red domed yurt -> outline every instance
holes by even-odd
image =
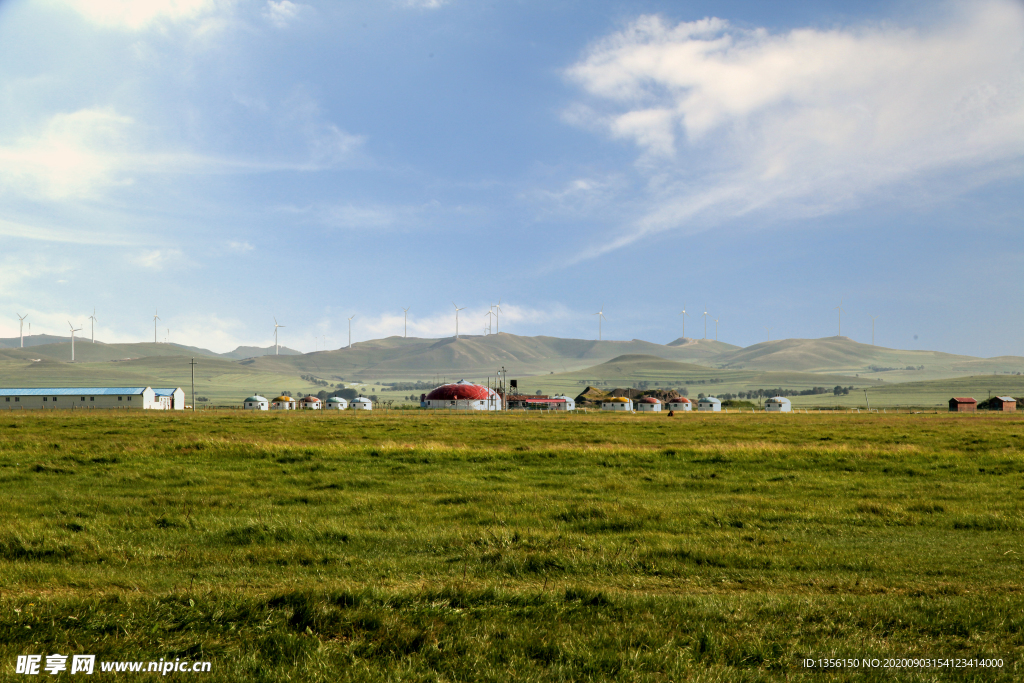
[[[678,397],[671,399],[668,403],[668,409],[674,411],[692,411],[692,404],[691,400],[685,397]]]
[[[658,399],[650,396],[646,396],[639,399],[636,404],[636,410],[640,412],[660,412],[662,409],[662,402]]]
[[[501,410],[502,406],[501,397],[494,391],[484,386],[461,380],[455,383],[446,384],[436,388],[426,395],[421,402],[421,407],[430,409],[481,410],[488,411]]]

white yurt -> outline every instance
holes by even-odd
[[[358,397],[353,399],[350,405],[351,409],[358,410],[372,410],[372,402],[369,398],[363,397]]]
[[[243,403],[243,408],[247,410],[268,410],[269,406],[269,402],[267,398],[259,395],[254,395],[245,399]]]
[[[659,399],[649,396],[641,398],[637,401],[636,406],[637,411],[644,412],[661,412],[662,408],[662,403]]]
[[[563,395],[558,395],[550,397],[554,399],[559,399],[565,402],[559,406],[554,408],[555,410],[574,411],[576,406],[575,405],[575,401],[573,398]]]
[[[602,404],[602,410],[617,411],[623,411],[628,412],[633,410],[633,404],[632,400],[624,397],[615,397],[604,400]]]
[[[685,397],[677,397],[667,402],[668,409],[672,411],[692,411],[693,407],[692,401]]]
[[[488,411],[501,410],[502,406],[500,396],[490,388],[462,380],[458,382],[443,385],[434,389],[421,400],[421,407],[432,409],[477,410]]]
[[[291,397],[282,395],[275,398],[271,403],[270,408],[276,410],[292,410],[296,409],[296,401]]]
[[[319,410],[322,406],[321,400],[317,397],[313,396],[306,396],[299,400],[298,403],[300,408],[310,410]]]
[[[324,404],[323,409],[332,410],[345,410],[348,406],[348,401],[342,397],[334,396],[328,398]]]
[[[721,402],[718,398],[712,397],[707,397],[698,400],[698,411],[702,411],[721,412]]]
[[[767,399],[764,404],[765,411],[770,412],[791,412],[792,408],[791,401],[787,398],[781,396],[777,396]]]

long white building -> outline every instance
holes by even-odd
[[[55,409],[77,410],[82,409],[169,409],[184,410],[184,393],[180,388],[155,390],[150,387],[71,387],[69,388],[0,388],[0,410]]]

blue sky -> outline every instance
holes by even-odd
[[[281,343],[303,350],[344,345],[351,314],[355,341],[401,333],[404,306],[411,336],[450,336],[457,302],[462,333],[482,333],[489,305],[501,299],[503,332],[595,338],[597,310],[605,309],[604,338],[667,342],[681,335],[684,304],[688,336],[703,336],[702,311],[719,320],[719,339],[744,346],[770,338],[835,335],[838,303],[843,301],[842,333],[868,343],[875,315],[877,344],[991,356],[1024,353],[1024,235],[1024,4],[1008,1],[957,3],[829,3],[387,0],[371,3],[202,0],[0,0],[0,310],[0,336],[17,334],[17,313],[29,315],[32,331],[62,334],[97,310],[97,337],[109,341],[151,340],[155,308],[170,340],[220,350],[272,343],[274,316],[284,325]]]

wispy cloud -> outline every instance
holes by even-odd
[[[167,248],[163,249],[151,249],[140,252],[131,257],[131,261],[143,269],[160,271],[171,265],[182,261],[183,255],[180,250],[172,248]]]
[[[307,6],[294,3],[289,0],[268,0],[263,12],[263,17],[272,24],[279,28],[286,28]]]
[[[52,0],[56,2],[69,6],[89,20],[100,25],[125,30],[142,30],[156,23],[188,21],[199,19],[212,12],[220,5],[231,4],[226,0],[139,0]]]
[[[565,120],[634,142],[640,151],[636,166],[647,180],[647,207],[623,234],[581,252],[575,261],[602,255],[664,230],[701,231],[718,222],[756,211],[769,211],[776,216],[815,215],[844,209],[866,200],[881,189],[940,174],[963,173],[989,178],[1021,173],[1017,162],[1024,156],[1024,70],[1020,67],[1024,40],[1024,7],[1017,2],[995,1],[944,6],[940,19],[924,27],[869,26],[830,30],[799,29],[776,35],[764,29],[743,30],[716,18],[671,25],[658,16],[643,16],[624,30],[599,42],[566,74],[591,97],[566,111]]]
[[[305,172],[330,168],[350,158],[362,144],[363,138],[349,134],[307,112],[300,116],[302,124],[301,135],[307,149],[306,158],[223,157],[170,148],[156,149],[150,139],[156,135],[152,129],[109,108],[93,108],[52,115],[37,132],[23,135],[5,143],[0,139],[0,191],[46,200],[94,199],[114,189],[131,186],[142,174],[256,173],[286,170]]]

